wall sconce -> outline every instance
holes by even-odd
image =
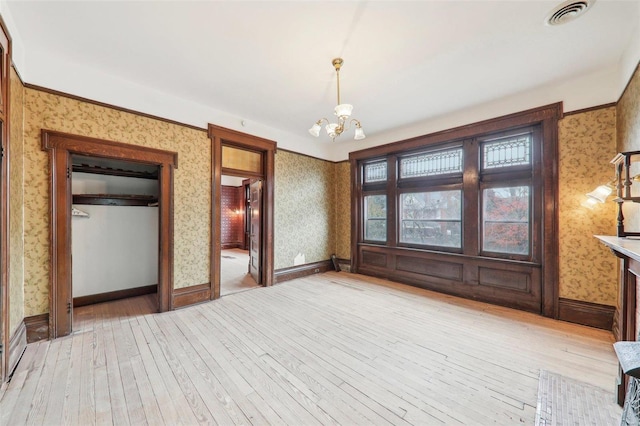
[[[588,198],[587,202],[593,204],[597,202],[601,203],[605,203],[607,198],[613,193],[613,188],[611,185],[616,182],[615,180],[603,185],[599,186],[592,191],[586,194],[587,198]]]

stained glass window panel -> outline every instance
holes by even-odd
[[[462,172],[463,160],[463,151],[461,147],[455,149],[424,153],[402,158],[400,161],[400,178],[406,178],[431,176]]]

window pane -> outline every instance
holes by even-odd
[[[400,161],[400,178],[406,178],[439,175],[453,173],[458,173],[462,171],[462,160],[463,152],[462,148],[428,153],[402,158]]]
[[[526,134],[484,143],[483,146],[483,168],[488,169],[530,164],[531,160],[531,134]]]
[[[494,188],[484,189],[482,194],[483,204],[483,251],[513,254],[529,254],[530,226],[530,186],[518,186],[516,187]]]
[[[384,162],[379,162],[367,164],[364,167],[364,182],[367,183],[385,181],[387,180],[387,165],[386,161],[382,161]]]
[[[376,241],[386,241],[386,228],[387,224],[386,217],[386,195],[371,195],[364,197],[364,209],[365,225],[364,236],[365,240]]]
[[[405,193],[400,195],[400,215],[401,219],[400,242],[405,243],[461,248],[461,209],[462,191],[458,190],[450,191],[437,191],[414,193]]]

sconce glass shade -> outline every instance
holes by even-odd
[[[355,130],[355,134],[354,139],[357,140],[361,140],[365,138],[366,137],[363,130],[359,125]]]
[[[594,190],[586,195],[590,198],[601,203],[605,203],[608,196],[613,192],[612,188],[606,185],[600,185]]]
[[[588,197],[587,196],[581,204],[581,206],[582,206],[591,210],[594,210],[595,205],[599,203],[598,202],[596,199]]]
[[[311,135],[315,137],[318,137],[320,133],[321,127],[321,125],[317,123],[316,123],[308,130]]]
[[[334,112],[336,116],[341,117],[350,117],[352,113],[353,107],[353,105],[349,104],[340,104],[335,107],[335,108]]]
[[[337,126],[338,128],[338,124],[334,123],[329,123],[331,124],[326,125],[326,130],[329,137],[334,138],[337,136],[336,131]]]

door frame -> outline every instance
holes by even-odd
[[[211,300],[220,298],[220,266],[221,244],[221,176],[225,174],[240,174],[245,177],[257,177],[264,181],[263,191],[262,246],[261,266],[262,272],[262,285],[267,286],[273,285],[274,267],[274,251],[273,247],[274,235],[273,227],[274,217],[274,181],[276,142],[248,134],[214,125],[208,124],[208,133],[211,143],[211,228],[212,232],[211,239],[210,277],[211,295]],[[261,160],[262,172],[258,173],[238,170],[222,169],[222,145],[244,150],[261,153]]]
[[[0,386],[4,383],[10,373],[10,369],[15,360],[11,359],[11,333],[15,330],[10,330],[11,310],[10,297],[10,276],[9,272],[10,258],[10,215],[9,200],[10,184],[9,180],[10,174],[9,158],[10,144],[10,79],[12,56],[12,41],[3,19],[0,15],[0,44],[1,48],[0,57],[0,113],[0,154],[2,158],[0,162]]]
[[[173,289],[173,181],[174,170],[177,166],[178,154],[173,152],[42,129],[41,133],[42,141],[42,150],[49,151],[50,175],[50,258],[51,262],[50,285],[49,338],[52,339],[69,334],[72,330],[72,270],[71,247],[71,207],[72,203],[71,182],[71,154],[77,154],[87,156],[122,160],[159,166],[159,244],[158,279],[158,310],[162,312],[171,310],[171,296]]]

